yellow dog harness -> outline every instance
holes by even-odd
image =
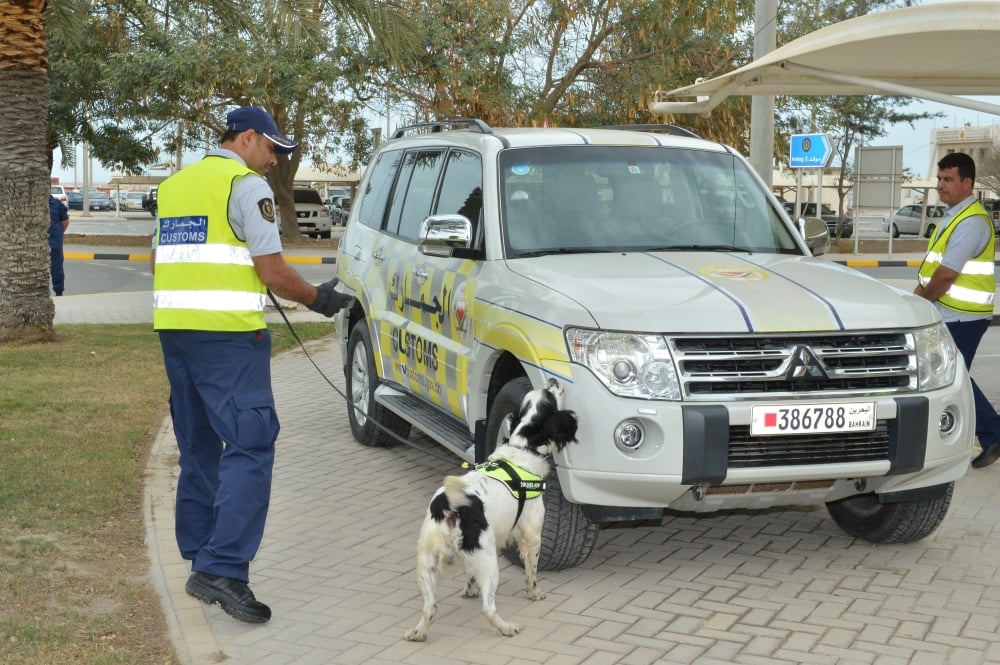
[[[514,523],[516,525],[522,513],[526,500],[534,499],[541,496],[545,488],[545,483],[542,478],[523,469],[504,459],[491,457],[486,462],[476,465],[476,470],[503,483],[518,501],[518,508]]]

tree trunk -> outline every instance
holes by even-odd
[[[0,216],[0,343],[49,341],[53,336],[54,304],[49,294],[48,199],[50,191],[50,173],[47,166],[45,141],[48,103],[47,54],[45,36],[45,18],[46,0],[3,0],[0,4],[0,128]]]

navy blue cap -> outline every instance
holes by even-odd
[[[253,130],[269,139],[275,146],[275,152],[284,155],[291,154],[298,147],[299,143],[285,136],[279,131],[273,118],[264,110],[257,107],[248,106],[235,109],[227,114],[227,131],[243,132],[249,130]]]

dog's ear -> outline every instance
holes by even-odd
[[[578,421],[575,412],[568,410],[556,410],[549,414],[546,418],[543,425],[546,438],[556,445],[556,449],[560,450],[570,443],[576,441],[576,434],[578,425]]]

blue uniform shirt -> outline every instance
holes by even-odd
[[[63,234],[63,222],[69,220],[68,211],[66,205],[54,197],[50,195],[49,204],[50,221],[49,234],[50,238],[59,237]]]

